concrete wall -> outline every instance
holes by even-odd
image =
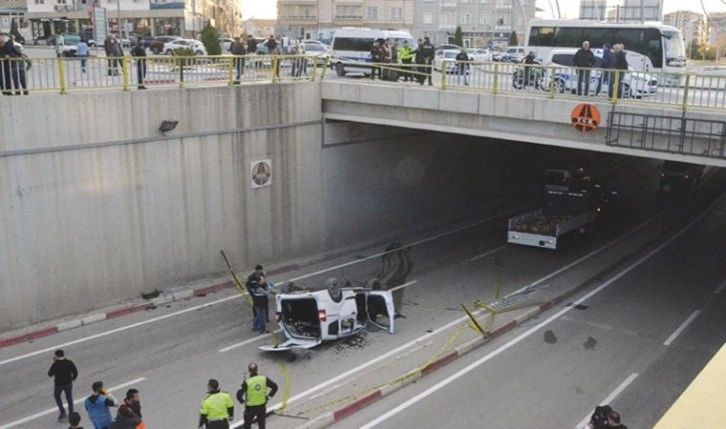
[[[117,92],[6,98],[0,121],[0,254],[0,295],[5,303],[0,316],[0,330],[110,304],[150,291],[225,272],[218,250],[226,249],[241,269],[257,261],[279,261],[318,251],[322,240],[318,215],[322,184],[319,178],[321,129],[319,87],[315,84],[214,88],[122,93]],[[273,159],[273,186],[251,190],[250,160]],[[164,119],[179,119],[179,126],[164,138],[156,129]]]
[[[315,83],[224,88],[210,88],[7,97],[0,120],[0,294],[5,304],[0,315],[0,331],[116,303],[146,292],[227,274],[218,250],[225,249],[241,272],[258,263],[279,264],[386,240],[417,230],[506,204],[513,193],[505,185],[515,183],[526,163],[520,163],[520,170],[507,168],[505,160],[529,153],[519,145],[508,147],[482,143],[481,139],[376,125],[321,122],[320,86]],[[259,189],[251,189],[250,161],[272,159],[272,186]],[[164,137],[156,130],[162,120],[179,120],[179,126]]]

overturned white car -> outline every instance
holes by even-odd
[[[324,342],[355,335],[364,329],[369,323],[392,334],[394,327],[394,305],[391,292],[351,286],[349,282],[340,287],[336,279],[331,279],[326,282],[327,289],[315,290],[294,290],[277,294],[276,299],[276,319],[284,335],[286,340],[280,344],[259,346],[262,351],[283,351],[312,348]]]

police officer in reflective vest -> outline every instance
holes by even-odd
[[[240,403],[245,403],[246,407],[244,413],[244,429],[251,429],[253,421],[257,421],[260,429],[265,429],[266,409],[266,404],[268,400],[274,396],[278,389],[277,384],[263,375],[258,375],[257,363],[250,363],[248,369],[250,376],[242,384],[236,395]],[[268,395],[267,391],[268,387],[270,391]]]
[[[219,382],[214,379],[210,379],[207,386],[208,394],[202,402],[200,410],[199,428],[206,427],[206,429],[229,429],[229,421],[233,420],[234,412],[234,403],[231,396],[227,392],[219,391]]]

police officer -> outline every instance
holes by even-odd
[[[412,47],[409,45],[407,40],[404,40],[402,46],[398,50],[398,57],[404,65],[404,81],[407,82],[410,80],[413,80],[411,73],[411,65],[413,61],[415,53]]]
[[[219,390],[219,382],[214,379],[209,379],[207,387],[208,395],[203,399],[200,410],[199,428],[214,429],[229,429],[229,421],[233,420],[234,414],[234,403],[231,397],[228,393]]]
[[[260,429],[265,429],[266,411],[266,404],[268,400],[274,396],[278,389],[277,384],[265,376],[258,374],[257,363],[249,363],[248,370],[251,376],[242,383],[241,388],[237,392],[237,398],[241,403],[245,403],[246,407],[244,413],[244,429],[250,429],[255,418],[258,423]],[[267,388],[271,388],[268,395]]]

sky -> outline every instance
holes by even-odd
[[[272,19],[276,18],[276,10],[277,0],[239,0],[241,1],[244,20],[252,17],[259,18],[268,18]],[[664,0],[664,12],[666,13],[677,10],[690,10],[702,13],[701,5],[699,0]],[[579,7],[579,0],[559,0],[560,10],[564,18],[577,18]],[[708,12],[726,12],[726,0],[702,0],[705,7]],[[543,17],[549,18],[551,15],[548,0],[537,0],[537,6],[545,10]],[[555,0],[552,0],[554,6]]]

